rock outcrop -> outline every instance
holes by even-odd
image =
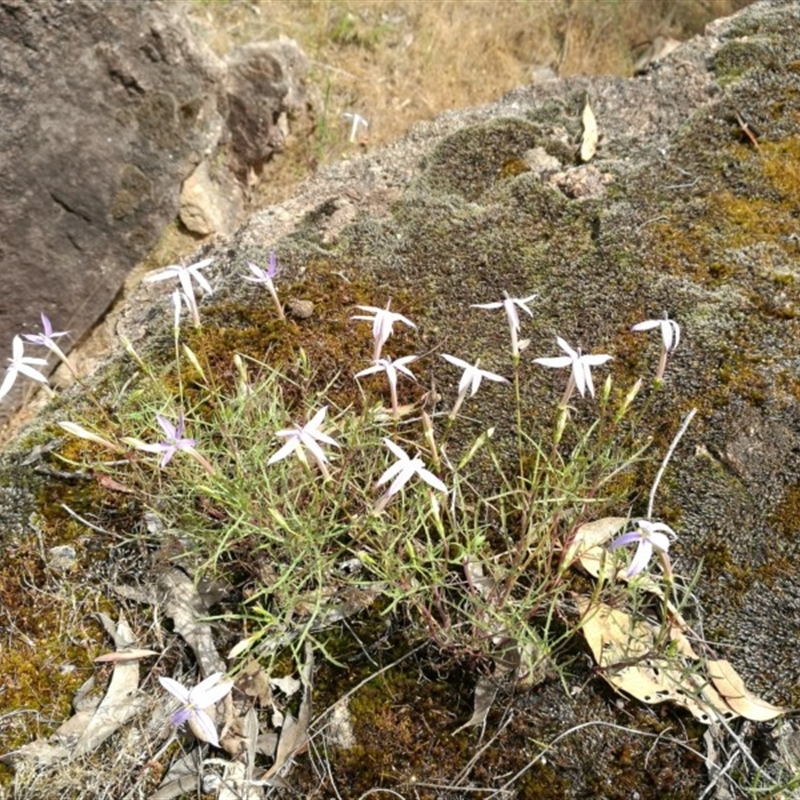
[[[0,173],[0,272],[4,284],[0,305],[0,341],[7,348],[14,333],[34,331],[42,311],[51,316],[59,329],[68,328],[79,341],[114,300],[130,270],[144,257],[178,213],[182,181],[194,175],[183,201],[182,217],[188,228],[202,235],[229,231],[239,221],[245,189],[233,175],[255,170],[282,144],[287,116],[303,106],[304,57],[292,42],[266,43],[255,57],[247,47],[230,55],[232,69],[212,53],[188,23],[182,2],[114,3],[87,0],[65,3],[54,0],[4,0],[0,5]],[[20,397],[18,391],[0,405],[1,421]]]
[[[556,334],[587,352],[611,353],[615,392],[624,393],[639,376],[650,382],[659,346],[630,331],[633,323],[666,315],[683,325],[682,343],[669,362],[664,391],[644,390],[649,405],[638,425],[652,437],[656,454],[663,455],[687,411],[698,413],[677,449],[657,496],[655,514],[679,532],[671,551],[678,573],[697,576],[695,592],[706,641],[732,661],[751,689],[782,706],[798,707],[800,678],[800,380],[797,353],[800,313],[798,218],[800,214],[800,9],[793,1],[756,3],[732,19],[718,21],[636,79],[594,78],[555,81],[516,90],[492,106],[446,114],[376,154],[331,167],[291,202],[258,214],[217,251],[210,274],[217,290],[201,305],[208,345],[230,341],[258,362],[268,347],[249,307],[261,302],[239,279],[249,261],[265,265],[271,248],[279,252],[281,292],[314,303],[310,318],[291,323],[304,353],[338,392],[337,376],[363,368],[343,343],[353,303],[398,298],[419,326],[418,348],[457,354],[499,373],[510,373],[506,325],[500,316],[465,311],[472,304],[537,293],[534,318],[522,321],[531,346],[522,355],[524,418],[532,436],[548,440],[562,377],[531,362],[533,356],[554,356]],[[547,681],[516,704],[511,724],[495,749],[520,755],[506,770],[530,770],[520,797],[664,797],[697,797],[710,780],[701,761],[664,736],[664,718],[636,711],[608,692],[581,654],[564,671],[572,697],[559,679]],[[172,348],[166,291],[152,284],[139,292],[117,326],[146,360]],[[30,471],[35,432],[26,433],[6,457],[4,529],[17,538],[28,532],[28,514],[36,511],[39,478]],[[513,448],[513,416],[506,397],[477,394],[469,417],[497,426],[497,450]],[[623,484],[624,514],[644,515],[657,458]],[[588,95],[601,132],[596,155],[589,165],[578,160],[582,112]],[[432,379],[447,401],[455,397],[454,377],[447,365],[430,363]],[[411,769],[443,783],[441,770],[427,755]],[[596,417],[596,405],[577,401],[575,419],[588,423]],[[403,743],[383,737],[378,749],[398,748],[392,763],[401,763]],[[536,742],[558,740],[535,765]],[[484,771],[481,785],[498,788],[497,776]],[[622,732],[636,726],[650,739]],[[47,431],[51,416],[44,414],[38,428]]]

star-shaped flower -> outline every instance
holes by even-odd
[[[301,461],[307,463],[305,451],[310,453],[326,479],[331,478],[326,466],[327,460],[319,442],[339,447],[338,443],[330,436],[324,433],[320,429],[327,412],[327,405],[318,411],[304,426],[296,426],[291,429],[278,430],[275,435],[288,440],[268,461],[269,466],[289,456],[292,452],[296,452]]]
[[[395,456],[399,459],[385,471],[376,483],[376,487],[392,481],[389,488],[379,501],[376,507],[376,512],[380,512],[394,495],[398,493],[409,480],[416,475],[434,489],[447,493],[447,487],[439,478],[425,468],[424,463],[420,457],[410,458],[404,450],[388,438],[384,438],[383,442]]]
[[[54,333],[50,319],[42,312],[41,317],[43,330],[41,334],[23,334],[23,338],[30,343],[37,344],[45,347],[55,354],[61,360],[66,362],[66,357],[55,341],[55,339],[68,335],[69,331],[55,332]]]
[[[373,362],[380,360],[382,348],[393,331],[394,322],[400,322],[416,330],[416,325],[403,315],[389,310],[391,301],[388,301],[386,308],[380,308],[369,306],[355,306],[360,310],[368,312],[373,316],[363,315],[353,315],[351,319],[365,320],[373,323],[373,333],[374,343]]]
[[[185,452],[204,467],[212,475],[214,470],[210,463],[194,448],[197,443],[195,439],[184,438],[184,418],[181,411],[178,416],[177,425],[173,425],[167,418],[159,414],[156,415],[156,419],[166,437],[165,441],[157,443],[147,443],[135,438],[129,437],[123,438],[123,442],[139,450],[154,453],[162,453],[160,467],[165,468],[175,454],[179,451]]]
[[[512,350],[512,354],[515,359],[519,357],[520,350],[518,336],[520,329],[520,320],[517,312],[517,308],[525,311],[528,315],[533,316],[533,312],[528,308],[527,304],[537,297],[536,293],[524,298],[512,298],[504,291],[504,300],[495,302],[478,304],[472,304],[472,307],[488,309],[504,308],[508,320],[511,338]]]
[[[180,265],[170,265],[163,269],[154,272],[144,278],[144,282],[154,282],[176,278],[180,281],[182,291],[185,299],[191,310],[195,326],[200,327],[199,312],[194,292],[192,280],[194,279],[206,294],[211,294],[213,290],[209,282],[202,274],[200,270],[208,266],[213,262],[213,258],[207,258],[188,266]]]
[[[632,326],[631,331],[639,331],[650,330],[656,328],[660,328],[662,339],[662,346],[661,355],[656,377],[657,382],[663,379],[668,355],[676,350],[680,341],[681,330],[679,324],[666,316],[662,319],[645,320]]]
[[[182,707],[171,716],[172,725],[178,727],[188,721],[198,738],[219,748],[219,742],[215,724],[205,709],[215,705],[231,691],[234,682],[230,680],[221,680],[223,673],[217,671],[195,686],[189,689],[174,679],[166,677],[159,677],[159,681],[166,690],[180,701]]]
[[[9,365],[6,370],[5,378],[0,386],[0,400],[4,397],[11,389],[19,374],[24,375],[47,386],[48,382],[47,377],[33,367],[36,366],[47,366],[47,359],[24,356],[24,344],[21,336],[15,335],[12,341],[12,357],[8,359]]]
[[[670,544],[669,536],[676,536],[675,532],[666,524],[644,520],[637,520],[635,529],[620,536],[609,544],[609,548],[613,550],[630,544],[637,544],[637,549],[627,572],[627,577],[632,577],[643,571],[647,566],[653,554],[653,548],[666,553]]]
[[[483,378],[496,382],[508,383],[507,379],[497,374],[479,368],[480,359],[472,365],[452,355],[442,354],[443,358],[451,364],[463,370],[462,376],[459,383],[459,392],[458,397],[449,415],[451,419],[455,417],[468,393],[470,397],[475,395]]]
[[[285,319],[285,314],[281,303],[278,297],[273,281],[279,270],[277,266],[276,255],[274,251],[270,252],[268,269],[266,270],[251,262],[248,262],[248,267],[253,274],[250,276],[243,276],[245,280],[255,283],[260,283],[266,286],[270,293],[277,311],[281,319]]]
[[[571,376],[561,404],[565,406],[576,387],[583,397],[587,390],[594,398],[594,386],[591,373],[591,367],[606,363],[613,356],[603,354],[593,355],[582,355],[580,350],[574,351],[563,338],[557,337],[558,346],[568,355],[557,357],[535,358],[535,362],[548,367],[555,368],[571,367]]]
[[[392,408],[393,415],[396,417],[398,413],[397,380],[399,371],[414,380],[416,379],[412,372],[406,366],[419,358],[415,355],[411,355],[392,360],[388,358],[380,358],[373,366],[360,371],[353,377],[358,378],[377,373],[382,371],[386,373],[390,388]]]

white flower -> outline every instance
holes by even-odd
[[[398,493],[409,480],[416,475],[434,489],[447,493],[447,486],[437,477],[424,467],[424,463],[419,456],[411,459],[403,449],[389,439],[384,437],[383,442],[388,447],[398,460],[384,472],[375,485],[381,486],[391,480],[392,482],[388,490],[379,502],[376,511],[381,511],[391,497]]]
[[[344,122],[351,121],[351,126],[349,140],[350,143],[355,143],[358,133],[359,128],[362,126],[367,130],[369,126],[368,120],[356,113],[346,112],[341,115]]]
[[[666,367],[667,356],[675,350],[678,346],[680,341],[681,329],[677,322],[670,319],[665,315],[664,319],[656,320],[647,320],[632,326],[631,331],[642,331],[656,328],[660,328],[662,339],[662,348],[661,355],[656,377],[656,381],[660,381],[663,377]]]
[[[606,363],[613,356],[603,354],[593,355],[584,355],[579,351],[573,350],[563,338],[557,336],[557,343],[567,355],[558,357],[535,358],[535,362],[548,367],[555,368],[571,367],[571,377],[562,404],[566,403],[574,388],[577,388],[581,396],[585,396],[586,389],[594,398],[594,386],[590,367]]]
[[[18,374],[22,374],[30,378],[46,385],[48,381],[47,377],[32,367],[33,365],[42,366],[47,365],[47,359],[24,356],[24,344],[22,338],[18,335],[12,339],[12,357],[8,359],[9,363],[4,380],[0,386],[0,400],[9,392],[17,378]]]
[[[393,331],[394,322],[400,322],[416,330],[416,325],[404,316],[389,310],[390,300],[385,309],[369,306],[355,306],[360,310],[368,312],[373,316],[363,315],[353,315],[351,319],[365,320],[373,322],[373,336],[375,344],[373,356],[373,361],[377,362],[380,358],[382,348]]]
[[[196,281],[206,294],[211,294],[213,290],[210,284],[200,271],[212,263],[214,258],[207,258],[189,266],[177,265],[170,265],[163,269],[153,272],[144,278],[144,282],[154,282],[176,278],[180,281],[183,295],[192,313],[195,326],[199,327],[200,323],[196,299],[193,288],[192,279]]]
[[[167,677],[159,677],[159,681],[166,690],[180,701],[182,707],[171,716],[172,724],[177,727],[188,721],[195,723],[196,733],[203,740],[219,748],[219,741],[214,722],[204,709],[213,706],[227,695],[233,686],[233,680],[220,680],[224,673],[218,672],[211,675],[196,686],[188,689],[177,681]]]
[[[468,392],[470,397],[475,395],[483,378],[497,382],[508,383],[507,379],[497,374],[479,368],[479,360],[472,365],[452,355],[442,354],[442,358],[464,371],[459,383],[459,392],[457,400],[449,416],[455,417]]]
[[[632,326],[631,331],[641,331],[653,329],[658,327],[661,331],[664,350],[668,353],[673,352],[678,346],[680,339],[680,327],[678,323],[665,316],[664,319],[654,320],[647,320]]]
[[[338,443],[331,437],[320,430],[327,411],[327,405],[318,411],[304,426],[296,426],[292,429],[285,429],[277,431],[274,435],[289,439],[268,461],[269,466],[289,456],[292,452],[297,451],[298,457],[305,461],[305,449],[310,453],[326,478],[330,477],[326,467],[327,458],[318,442],[320,442],[339,447]]]
[[[490,303],[474,304],[471,307],[490,309],[504,308],[508,321],[510,330],[512,347],[512,354],[516,359],[519,355],[519,349],[518,334],[520,330],[520,320],[517,312],[517,308],[525,311],[528,315],[533,316],[533,312],[527,307],[528,303],[535,299],[537,295],[533,294],[524,298],[512,298],[504,291],[504,300]]]
[[[398,411],[397,384],[397,375],[399,371],[416,381],[415,375],[405,366],[419,358],[415,355],[411,355],[392,360],[388,358],[380,358],[373,366],[360,371],[353,377],[358,378],[373,374],[382,371],[386,373],[390,388],[393,415],[397,416]]]
[[[625,545],[636,543],[637,549],[627,572],[627,577],[633,577],[646,568],[652,556],[654,547],[666,554],[670,544],[669,535],[676,536],[675,532],[666,524],[641,520],[637,520],[635,529],[620,536],[608,546],[612,550]]]

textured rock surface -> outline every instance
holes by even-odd
[[[418,351],[444,349],[504,374],[510,372],[506,324],[500,315],[464,311],[469,304],[538,292],[535,317],[523,323],[534,355],[553,355],[556,333],[587,351],[614,353],[611,371],[622,392],[640,375],[652,376],[658,341],[630,333],[631,324],[666,313],[683,324],[684,340],[668,367],[666,390],[653,397],[644,421],[662,454],[688,409],[699,409],[660,490],[654,513],[679,531],[674,560],[681,575],[700,570],[696,590],[708,640],[740,670],[750,688],[772,701],[798,707],[800,678],[800,380],[796,353],[800,322],[797,221],[800,210],[800,7],[791,2],[764,2],[712,27],[706,37],[688,42],[635,81],[606,78],[557,81],[515,91],[493,106],[447,114],[377,154],[332,167],[293,201],[255,216],[216,256],[212,276],[218,290],[201,308],[211,332],[230,324],[229,308],[264,300],[234,278],[249,260],[263,264],[273,246],[282,262],[281,290],[315,303],[307,350],[334,331],[346,330],[349,307],[335,292],[356,280],[373,288],[375,305],[400,296],[419,327]],[[549,741],[572,726],[587,726],[558,743],[531,772],[528,797],[662,797],[665,785],[678,797],[697,797],[708,780],[703,763],[666,741],[652,743],[609,726],[642,725],[654,736],[664,734],[664,719],[611,696],[578,655],[566,674],[573,698],[554,680],[519,702],[514,712],[523,729],[514,746],[534,757],[531,741]],[[117,327],[145,353],[171,348],[166,289],[149,286],[135,296]],[[532,364],[524,354],[523,396],[531,434],[548,435],[563,376]],[[478,393],[469,413],[498,426],[498,444],[510,443],[511,414],[505,396]],[[592,164],[576,167],[581,113],[588,92],[600,127],[600,147]],[[631,513],[642,515],[656,466],[650,464],[627,487]],[[436,387],[452,401],[455,376],[444,366],[432,364]],[[258,341],[258,331],[243,318],[240,342]],[[364,364],[334,363],[319,368],[350,374]],[[13,452],[7,457],[8,474],[27,475]],[[577,402],[578,418],[593,419],[592,405]],[[9,479],[11,496],[29,477]],[[312,292],[323,280],[329,297]],[[24,438],[15,445],[23,454],[30,449]],[[532,156],[538,147],[555,161]]]
[[[232,71],[205,46],[186,21],[183,3],[34,0],[4,0],[0,5],[0,259],[3,290],[0,300],[0,349],[6,351],[15,332],[35,330],[41,310],[51,315],[58,330],[70,329],[76,342],[97,321],[118,293],[128,272],[140,261],[177,214],[181,184],[202,160],[210,159],[213,181],[199,200],[195,181],[193,205],[184,212],[202,234],[231,229],[242,208],[242,190],[227,173],[229,163],[242,175],[259,167],[282,142],[287,114],[305,106],[301,81],[306,61],[292,41],[243,48],[231,55]],[[22,395],[18,389],[0,405],[0,424]]]
[[[5,349],[14,333],[35,328],[41,310],[51,315],[61,329],[69,328],[78,340],[115,298],[127,273],[153,244],[176,212],[180,183],[219,138],[224,122],[217,108],[216,90],[224,71],[221,62],[191,33],[178,4],[108,3],[86,0],[71,3],[10,1],[0,4],[0,113],[3,119],[0,140],[3,179],[0,188],[0,273],[3,277],[3,294],[0,303],[0,341]]]

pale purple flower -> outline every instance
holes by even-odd
[[[184,429],[184,419],[182,413],[179,415],[177,425],[173,425],[167,418],[161,415],[156,415],[156,418],[166,437],[165,441],[155,445],[155,446],[164,453],[160,465],[162,468],[166,466],[178,450],[188,450],[196,445],[196,440],[183,437]]]
[[[206,294],[211,294],[213,290],[209,282],[202,274],[200,270],[208,266],[213,262],[213,258],[207,258],[188,266],[180,265],[170,265],[163,269],[154,272],[144,278],[144,282],[154,282],[176,278],[180,281],[181,288],[185,299],[190,308],[195,326],[200,327],[199,309],[198,309],[192,281],[194,279]]]
[[[681,331],[679,324],[665,315],[664,319],[654,320],[646,320],[632,326],[631,331],[644,331],[659,328],[662,336],[662,348],[661,355],[656,377],[657,382],[661,380],[664,374],[668,355],[676,350],[679,344]]]
[[[394,322],[400,322],[416,330],[416,325],[403,315],[389,310],[391,299],[385,308],[359,305],[355,307],[372,315],[353,315],[351,319],[365,320],[373,323],[373,333],[374,343],[373,362],[380,360],[382,348],[393,331]]]
[[[173,726],[178,727],[187,722],[194,723],[194,731],[200,739],[219,748],[219,742],[215,724],[205,709],[213,706],[229,694],[234,684],[232,680],[221,680],[223,673],[218,672],[211,675],[195,686],[189,689],[174,679],[166,677],[159,677],[160,685],[181,702],[181,708],[171,716]]]
[[[331,437],[320,430],[327,411],[327,405],[318,411],[304,426],[296,426],[291,429],[278,430],[275,435],[288,440],[268,461],[269,466],[287,457],[293,452],[297,451],[298,457],[306,463],[305,450],[311,454],[326,479],[331,478],[326,466],[327,459],[321,447],[319,442],[338,447],[338,443]]]
[[[653,554],[653,547],[666,554],[670,544],[669,536],[676,536],[675,532],[666,524],[644,520],[637,520],[635,529],[620,536],[609,544],[609,548],[613,549],[632,544],[637,544],[637,548],[627,572],[627,577],[632,577],[643,571],[647,566]]]
[[[12,341],[12,357],[8,359],[9,363],[4,379],[0,387],[0,400],[4,397],[11,389],[19,374],[23,375],[34,380],[47,385],[49,380],[45,375],[35,369],[34,366],[47,366],[47,359],[24,356],[24,344],[21,336],[15,335]]]
[[[520,321],[517,308],[525,311],[528,315],[533,316],[533,312],[526,305],[538,296],[534,294],[524,298],[511,298],[506,291],[503,291],[504,299],[500,301],[488,303],[474,304],[470,307],[489,309],[504,309],[508,320],[511,338],[512,350],[512,354],[515,359],[518,358],[520,350],[518,336],[520,329]]]
[[[279,271],[277,266],[276,255],[274,251],[271,251],[269,259],[269,265],[267,271],[252,262],[248,262],[248,266],[253,274],[252,276],[244,276],[244,280],[265,285],[270,293],[277,311],[281,319],[285,319],[283,307],[278,297],[273,281]]]
[[[434,489],[447,493],[447,487],[439,478],[425,468],[424,463],[420,457],[410,458],[404,450],[388,438],[384,438],[383,442],[395,456],[398,460],[385,471],[376,483],[376,486],[380,486],[392,480],[392,484],[376,506],[376,511],[381,511],[392,496],[398,493],[409,480],[416,475]]]
[[[552,368],[558,368],[571,367],[571,376],[561,404],[565,406],[576,387],[582,396],[585,396],[587,389],[594,398],[594,386],[591,373],[591,367],[606,363],[613,356],[603,354],[593,355],[583,355],[580,350],[574,351],[563,338],[557,337],[558,346],[568,355],[557,357],[535,358],[534,362]]]
[[[159,414],[156,415],[157,422],[166,436],[165,441],[156,443],[147,443],[135,438],[126,437],[121,441],[141,451],[163,454],[159,466],[164,469],[175,454],[179,451],[185,452],[204,467],[208,472],[213,474],[213,468],[203,456],[195,450],[196,440],[184,437],[184,419],[181,411],[178,417],[177,425],[173,425],[167,418]]]
[[[363,377],[383,371],[386,375],[390,388],[393,415],[397,416],[398,412],[397,382],[398,372],[404,374],[413,380],[417,379],[406,365],[411,363],[419,358],[415,355],[411,355],[392,360],[388,358],[381,358],[371,367],[365,369],[355,374],[355,378]]]
[[[67,361],[66,357],[60,347],[56,344],[55,339],[68,335],[69,331],[58,332],[54,332],[49,318],[42,312],[41,317],[43,330],[41,334],[22,334],[23,338],[28,342],[46,347],[52,352],[61,360],[65,362]]]
[[[470,397],[475,396],[483,378],[496,382],[508,383],[507,379],[497,374],[479,368],[480,360],[476,361],[474,365],[468,363],[452,355],[442,354],[442,358],[464,371],[459,383],[459,392],[458,397],[449,415],[451,419],[455,417],[468,393]]]

